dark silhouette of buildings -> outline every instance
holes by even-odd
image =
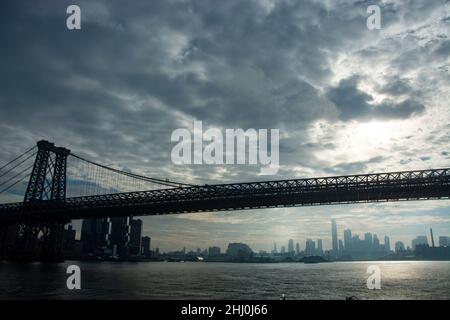
[[[404,243],[402,241],[398,241],[396,242],[395,243],[395,251],[396,253],[400,253],[406,251],[406,249]]]
[[[87,255],[94,255],[103,256],[105,252],[109,246],[109,240],[110,224],[109,219],[85,219],[82,223],[81,237],[82,247],[82,254]]]
[[[64,229],[63,240],[63,242],[64,250],[68,250],[70,251],[74,249],[76,242],[76,230],[72,228],[74,227],[72,225],[68,225],[67,229]]]
[[[142,247],[142,255],[146,257],[149,257],[151,254],[151,238],[147,236],[143,236],[141,241]]]
[[[431,247],[427,244],[417,244],[414,251],[416,257],[427,260],[450,260],[450,247]]]
[[[450,237],[444,236],[440,236],[439,239],[439,246],[442,247],[446,247],[450,246]]]
[[[208,256],[213,257],[221,254],[221,250],[220,247],[212,246],[214,247],[209,247],[208,252]]]
[[[332,241],[333,249],[324,251],[322,239],[318,239],[317,243],[311,239],[306,239],[305,251],[300,251],[300,245],[292,239],[288,240],[287,251],[285,246],[281,246],[281,251],[277,252],[277,247],[274,243],[274,250],[270,253],[263,251],[255,254],[247,244],[241,243],[229,243],[226,253],[222,253],[220,247],[212,246],[207,249],[187,252],[184,247],[183,250],[159,254],[158,248],[151,252],[151,238],[146,236],[142,237],[143,223],[141,219],[124,218],[83,220],[81,236],[82,250],[83,254],[102,258],[135,259],[149,258],[154,260],[171,259],[175,258],[179,260],[194,261],[205,259],[209,261],[226,261],[231,262],[248,261],[300,261],[304,258],[313,257],[321,257],[327,260],[364,260],[385,259],[383,260],[413,258],[424,259],[449,260],[450,237],[439,236],[439,247],[429,246],[427,236],[418,236],[412,240],[412,247],[405,248],[404,242],[398,241],[394,243],[395,252],[391,250],[391,244],[389,236],[384,236],[384,243],[381,243],[377,235],[369,232],[365,233],[363,240],[349,229],[345,229],[343,233],[343,239],[338,239],[336,219],[332,219]],[[64,232],[64,245],[70,250],[80,245],[75,238],[76,233],[70,225]]]
[[[411,244],[412,250],[415,250],[417,245],[428,245],[428,241],[427,236],[421,235],[422,236],[418,236],[414,239],[413,239]]]
[[[133,219],[131,220],[130,241],[129,254],[134,255],[139,255],[141,254],[141,250],[142,232],[143,224],[141,219]]]
[[[130,223],[131,217],[118,217],[116,218],[111,218],[110,246],[113,256],[117,256],[121,259],[126,259],[129,253],[130,235]]]
[[[131,256],[150,256],[150,237],[142,237],[143,223],[141,219],[133,219],[130,217],[117,217],[119,218],[101,219],[87,219],[83,220],[81,233],[82,253],[85,256],[93,256],[105,258],[118,258],[124,260]]]
[[[247,244],[241,243],[230,243],[229,242],[228,247],[226,252],[228,256],[237,260],[243,261],[251,259],[253,256],[253,252]]]

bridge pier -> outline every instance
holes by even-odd
[[[47,262],[64,262],[63,244],[64,236],[64,229],[65,223],[58,222],[42,224],[31,222],[15,224],[14,226],[4,227],[0,228],[0,260],[4,259],[16,262],[34,262],[38,261]]]
[[[38,261],[38,236],[40,231],[40,227],[37,223],[29,222],[27,223],[20,223],[16,225],[16,231],[15,239],[11,247],[8,248],[7,254],[7,258],[9,261],[24,262],[33,262]]]
[[[6,252],[8,260],[28,262],[39,261],[58,262],[64,260],[63,253],[63,249],[64,219],[49,223],[50,222],[39,220],[43,217],[34,217],[32,211],[46,201],[51,201],[52,205],[57,205],[64,202],[66,197],[66,180],[67,158],[70,153],[68,149],[57,147],[52,143],[42,140],[37,143],[38,149],[28,185],[24,198],[23,215],[23,220],[17,225],[14,246]]]

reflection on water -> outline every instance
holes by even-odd
[[[47,264],[37,263],[25,265],[0,262],[0,298],[97,299],[279,299],[283,293],[287,299],[343,299],[347,296],[356,296],[361,299],[450,299],[450,262],[413,261],[409,262],[356,262],[313,264],[290,263],[268,264],[196,263],[175,263],[153,262],[129,263],[69,261],[61,264]],[[75,263],[81,267],[81,281],[82,289],[70,291],[66,287],[66,267]],[[366,272],[368,265],[378,265],[381,270],[381,290],[367,290],[366,281],[369,276]]]

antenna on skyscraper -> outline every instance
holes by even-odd
[[[435,247],[433,233],[432,228],[430,228],[431,240],[433,249]]]

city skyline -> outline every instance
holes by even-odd
[[[183,245],[179,247],[167,247],[160,246],[157,238],[144,232],[145,226],[141,218],[133,218],[130,222],[130,237],[133,231],[133,223],[139,223],[139,234],[138,239],[145,237],[151,238],[151,251],[157,248],[162,252],[167,252],[180,250],[181,248],[185,251],[197,251],[199,248],[203,250],[213,247],[217,247],[224,251],[231,242],[240,242],[248,244],[256,252],[262,251],[269,252],[285,253],[301,251],[302,252],[307,251],[308,241],[314,242],[315,249],[319,249],[318,242],[321,241],[321,247],[323,252],[330,251],[331,254],[334,250],[332,241],[333,222],[337,230],[337,243],[342,241],[342,245],[348,252],[348,241],[346,238],[346,232],[349,231],[351,236],[350,240],[352,243],[354,236],[358,236],[362,242],[369,233],[373,242],[378,241],[379,245],[385,246],[388,240],[388,247],[387,251],[395,251],[395,243],[400,242],[404,245],[405,249],[409,248],[414,250],[414,241],[417,240],[417,244],[431,244],[430,228],[426,229],[422,232],[410,238],[406,237],[401,238],[392,236],[388,234],[382,234],[367,230],[356,231],[350,228],[339,228],[339,221],[333,218],[331,221],[328,245],[324,238],[318,238],[311,236],[307,236],[303,239],[287,238],[278,242],[273,240],[270,247],[257,247],[248,242],[243,239],[235,239],[229,242],[222,244],[216,243],[213,238],[207,242],[207,248],[202,245],[191,246]],[[441,246],[441,241],[445,241],[450,238],[450,234],[438,234],[434,231],[434,242],[437,246]],[[76,239],[81,240],[81,232],[77,232]],[[124,220],[128,221],[127,218],[121,218],[117,220]],[[133,240],[130,239],[130,245],[132,245]],[[338,251],[341,251],[338,244]],[[425,243],[422,239],[425,238]]]
[[[348,230],[352,234],[351,243],[344,244],[344,240],[338,237],[339,245],[338,253],[336,258],[340,258],[348,254],[359,250],[368,251],[365,253],[376,252],[395,253],[406,251],[414,251],[418,245],[425,245],[431,247],[446,247],[450,246],[450,236],[440,236],[436,238],[431,235],[418,235],[408,243],[400,240],[392,241],[392,238],[387,235],[382,236],[383,242],[380,241],[377,234],[369,232],[364,233],[361,238],[359,234],[352,233],[350,229],[345,229],[343,239]],[[319,256],[334,256],[333,252],[333,248],[327,248],[323,246],[323,239],[313,239],[307,238],[302,248],[299,241],[292,239],[287,239],[287,245],[274,242],[272,250],[255,250],[250,247],[254,253],[288,254],[303,254],[306,256],[318,255]],[[225,249],[230,246],[230,242],[224,247],[214,245],[207,248],[198,247],[194,249],[183,247],[183,250],[170,250],[166,251],[162,250],[158,247],[158,252],[164,253],[179,252],[197,252],[197,253],[209,251],[213,248],[219,251],[227,251]],[[355,239],[361,242],[362,248],[355,248]],[[244,242],[235,241],[234,243],[245,244]],[[363,244],[369,240],[369,243]],[[352,257],[357,259],[359,257]],[[364,246],[371,245],[368,247]]]

